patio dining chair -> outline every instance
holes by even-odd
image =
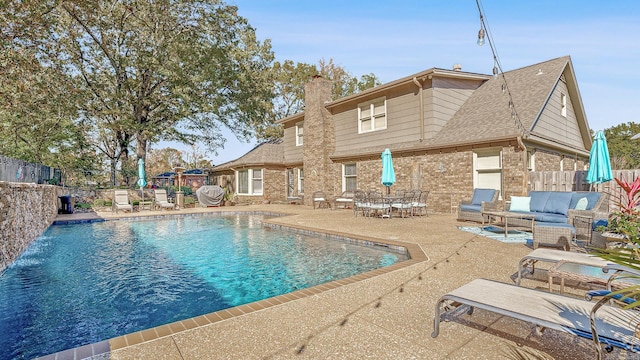
[[[390,217],[390,213],[391,207],[390,203],[384,198],[382,192],[375,190],[367,192],[367,195],[369,203],[369,208],[368,215],[379,216],[383,218]]]
[[[414,191],[404,191],[400,198],[395,200],[391,204],[391,210],[397,210],[398,214],[403,218],[412,215],[413,207]]]
[[[370,208],[370,205],[368,201],[367,193],[362,190],[356,190],[354,193],[354,201],[353,206],[354,214],[357,218],[359,211],[364,216],[366,216]]]
[[[326,208],[330,208],[330,203],[328,199],[323,191],[315,191],[312,196],[312,204],[314,209],[318,208],[318,209],[324,206]]]
[[[414,196],[412,202],[412,207],[413,215],[423,215],[427,216],[427,198],[429,194],[429,190],[414,190]]]

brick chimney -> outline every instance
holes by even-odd
[[[333,117],[325,108],[325,104],[331,101],[331,93],[332,83],[318,75],[305,85],[305,101],[303,159],[304,175],[304,204],[312,205],[312,196],[314,191],[323,191],[329,196],[334,194],[331,185],[335,182],[332,163],[329,157],[335,149],[335,135]]]

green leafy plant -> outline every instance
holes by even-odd
[[[597,249],[598,256],[612,262],[635,270],[640,272],[640,211],[639,207],[640,203],[640,176],[630,183],[623,178],[615,179],[621,190],[616,202],[618,210],[612,213],[609,218],[607,226],[598,228],[599,232],[603,230],[623,235],[623,241],[626,246],[609,249]],[[600,301],[598,305],[603,304],[611,297],[617,295],[621,295],[623,299],[630,298],[634,300],[632,304],[627,305],[626,308],[630,308],[640,306],[640,285],[634,285],[611,293],[606,297]]]

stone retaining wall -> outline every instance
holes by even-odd
[[[25,183],[0,182],[0,273],[18,257],[28,246],[34,240],[43,233],[56,217],[58,206],[58,197],[59,188],[51,185],[41,185]]]

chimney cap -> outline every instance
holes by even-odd
[[[458,63],[459,64],[454,64],[453,67],[453,71],[461,71],[462,69],[462,65]]]

